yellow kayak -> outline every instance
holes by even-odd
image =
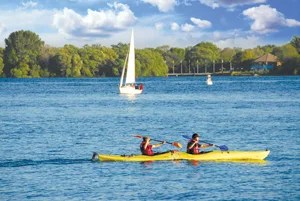
[[[206,153],[199,154],[195,155],[186,153],[184,152],[180,152],[180,159],[183,160],[188,160],[207,161],[222,160],[227,161],[246,160],[263,160],[269,155],[270,151],[271,150],[265,150],[263,151],[213,151]]]
[[[139,155],[120,155],[102,154],[94,153],[92,159],[102,161],[115,161],[136,162],[157,161],[180,160],[185,160],[208,161],[226,161],[249,160],[263,160],[269,155],[270,151],[268,149],[263,151],[213,151],[205,153],[197,154],[198,155],[189,154],[184,152],[176,151],[171,151],[166,153],[158,154],[153,156]]]

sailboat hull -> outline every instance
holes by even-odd
[[[143,90],[139,89],[134,88],[136,87],[128,86],[121,86],[120,88],[119,86],[120,93],[123,94],[133,94],[131,95],[136,94],[141,94]]]

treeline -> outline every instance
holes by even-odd
[[[45,44],[35,32],[21,30],[11,33],[5,41],[5,48],[0,48],[0,77],[14,77],[18,78],[43,77],[95,77],[108,76],[106,77],[120,76],[128,50],[129,46],[121,43],[107,47],[100,45],[86,45],[81,48],[76,47],[72,45],[66,45],[61,48],[56,48]],[[140,77],[143,76],[165,76],[170,72],[204,72],[215,67],[217,71],[223,70],[223,66],[228,69],[230,64],[230,70],[249,71],[252,63],[255,59],[266,53],[271,53],[277,56],[283,64],[267,73],[281,75],[293,75],[300,74],[300,38],[295,35],[289,43],[282,46],[269,45],[243,50],[239,48],[230,48],[220,49],[212,43],[208,42],[202,42],[192,47],[182,48],[177,48],[166,46],[155,48],[136,49],[136,75]]]

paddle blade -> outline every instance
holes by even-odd
[[[191,137],[187,135],[182,135],[182,137],[187,139],[191,139]]]
[[[172,145],[178,148],[182,148],[182,145],[178,142],[173,142]]]
[[[217,147],[222,151],[228,151],[229,149],[226,145],[222,145]]]
[[[143,138],[143,136],[139,135],[135,135],[132,137]]]

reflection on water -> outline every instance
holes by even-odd
[[[129,101],[133,101],[136,100],[138,95],[136,94],[120,94],[121,97]]]
[[[188,163],[194,166],[198,166],[205,163],[236,163],[248,165],[247,164],[255,165],[264,166],[269,164],[269,162],[265,160],[223,160],[207,161],[203,161],[189,160]]]

